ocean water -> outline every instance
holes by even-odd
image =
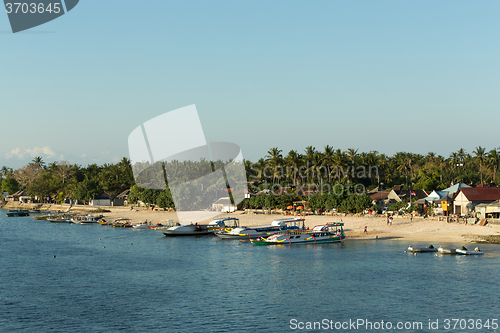
[[[8,218],[0,209],[0,332],[9,332],[287,332],[291,331],[432,332],[473,332],[480,331],[497,332],[500,318],[500,245],[482,245],[485,256],[442,256],[429,253],[414,255],[404,252],[409,243],[394,240],[361,241],[347,240],[341,244],[254,246],[247,242],[221,239],[211,236],[195,238],[168,238],[155,231],[114,228],[106,226],[61,224],[35,220],[31,217]],[[413,245],[429,246],[427,242]]]

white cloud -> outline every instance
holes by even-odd
[[[41,147],[27,148],[15,148],[13,149],[9,152],[4,155],[8,159],[12,159],[10,158],[16,157],[19,159],[23,159],[26,157],[34,157],[39,156],[47,158],[52,158],[56,156],[57,154],[50,147],[46,146],[46,147],[39,148]]]

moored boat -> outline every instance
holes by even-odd
[[[440,246],[438,249],[438,253],[439,252],[442,254],[457,254],[456,249],[446,248],[444,248]]]
[[[258,237],[263,237],[265,238],[276,232],[294,230],[304,229],[304,218],[286,218],[284,219],[279,219],[275,220],[269,225],[264,225],[244,227],[239,227],[231,229],[226,228],[215,233],[219,237],[225,239],[242,239],[244,240],[255,239]]]
[[[471,251],[464,247],[461,248],[463,249],[456,249],[456,253],[458,254],[465,255],[482,255],[485,253],[478,248],[480,247],[476,247],[473,251]]]
[[[10,210],[6,213],[7,217],[15,217],[30,216],[29,213],[29,211],[21,210]]]
[[[410,245],[408,248],[408,252],[416,253],[427,252],[437,252],[438,250],[431,245],[430,246],[426,248],[422,248],[414,247]]]
[[[260,237],[256,239],[250,239],[251,243],[257,245],[280,245],[303,244],[331,243],[340,242],[346,238],[343,229],[343,222],[334,222],[332,223],[328,223],[324,225],[319,225],[314,227],[310,230],[291,230],[275,233],[266,238]]]
[[[204,225],[192,224],[184,225],[179,222],[168,220],[166,224],[160,227],[153,228],[154,230],[162,233],[166,236],[196,236],[213,234],[214,230],[208,228],[208,225]]]
[[[102,215],[98,216],[88,215],[83,215],[79,216],[75,216],[69,219],[68,222],[76,224],[90,224],[97,223],[101,220],[103,216]]]

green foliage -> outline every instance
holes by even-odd
[[[20,187],[19,183],[12,177],[9,177],[2,180],[1,187],[2,191],[4,191],[8,192],[9,195],[13,194],[18,191],[19,191]]]

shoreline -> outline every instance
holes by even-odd
[[[305,219],[305,226],[311,228],[317,225],[329,222],[344,222],[344,229],[347,239],[372,240],[400,240],[426,242],[430,244],[449,243],[495,243],[500,244],[500,225],[491,225],[481,226],[452,222],[440,221],[436,218],[414,218],[412,222],[407,218],[394,217],[393,223],[388,225],[385,216],[375,215],[354,216],[350,215],[341,216],[307,215]],[[76,205],[70,211],[86,213],[102,213],[106,219],[129,218],[136,222],[147,220],[155,224],[168,220],[177,220],[177,213],[167,211],[152,211],[137,207],[97,207]],[[237,217],[240,221],[240,226],[250,226],[270,224],[273,220],[288,217],[278,214],[247,214],[243,211],[238,211],[234,213],[221,213],[216,217]],[[39,209],[43,211],[50,210],[67,210],[70,205],[28,204],[9,203],[0,205],[3,209]],[[366,225],[368,233],[363,233]]]

